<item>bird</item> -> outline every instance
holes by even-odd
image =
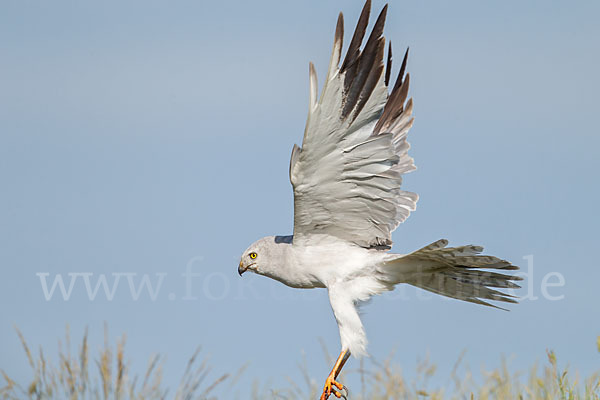
[[[523,279],[513,273],[518,267],[503,259],[482,254],[483,247],[472,245],[449,247],[445,238],[407,254],[391,254],[391,234],[416,208],[418,194],[401,189],[403,175],[416,169],[413,160],[408,154],[407,135],[414,122],[412,98],[408,98],[410,76],[407,71],[408,47],[405,51],[396,80],[391,84],[392,52],[391,41],[387,49],[383,32],[388,5],[381,10],[364,45],[372,0],[366,0],[343,60],[344,17],[341,11],[337,20],[331,57],[325,80],[319,97],[316,69],[309,62],[309,109],[301,147],[294,144],[290,158],[289,176],[294,196],[294,226],[292,235],[267,236],[251,244],[242,254],[238,267],[239,276],[248,271],[271,278],[293,288],[323,288],[327,290],[330,303],[339,331],[341,346],[340,354],[326,379],[320,399],[327,400],[332,394],[339,398],[347,396],[348,390],[337,377],[351,355],[359,358],[366,355],[367,338],[359,313],[359,307],[372,297],[393,289],[396,285],[407,284],[447,297],[498,308],[493,302],[517,303],[516,297],[506,291],[521,287],[515,282]]]

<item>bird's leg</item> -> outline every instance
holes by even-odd
[[[343,349],[340,354],[331,372],[327,378],[323,390],[320,400],[327,400],[332,393],[338,398],[342,397],[346,398],[347,392],[347,388],[336,380],[344,365],[349,357],[351,353],[348,349]],[[346,391],[346,395],[342,395],[341,390]]]

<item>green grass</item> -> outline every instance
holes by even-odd
[[[91,359],[86,331],[75,353],[71,352],[71,343],[68,329],[63,342],[59,344],[57,363],[46,358],[42,349],[35,355],[19,330],[16,330],[31,368],[31,376],[26,386],[20,386],[5,370],[0,370],[4,380],[4,386],[0,388],[0,398],[5,399],[67,399],[76,400],[99,399],[134,399],[139,400],[172,399],[179,400],[233,398],[232,389],[244,371],[244,366],[233,372],[214,374],[198,350],[191,356],[178,388],[166,388],[162,380],[163,361],[161,356],[152,356],[143,376],[132,375],[124,352],[125,337],[113,344],[108,343],[106,329],[104,347]],[[542,399],[546,400],[563,399],[581,399],[600,400],[600,370],[586,378],[579,378],[574,371],[559,369],[556,354],[548,350],[547,359],[541,368],[534,365],[527,373],[511,371],[504,361],[499,369],[483,372],[483,379],[475,379],[469,370],[458,373],[460,358],[449,377],[454,382],[452,391],[433,386],[431,382],[436,372],[436,366],[428,360],[421,362],[416,369],[415,378],[410,381],[406,380],[399,365],[395,364],[391,355],[385,362],[361,361],[358,369],[347,369],[346,374],[356,374],[360,379],[360,388],[351,391],[349,399],[358,400],[441,399]],[[300,365],[304,377],[302,382],[289,381],[286,388],[274,388],[256,381],[251,388],[236,388],[238,393],[249,393],[241,398],[264,399],[318,399],[322,382],[311,375],[305,365]],[[596,344],[597,350],[600,354],[600,335]]]

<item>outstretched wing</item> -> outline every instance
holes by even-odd
[[[401,190],[402,174],[415,169],[412,158],[407,154],[409,147],[406,136],[412,124],[412,99],[406,101],[409,83],[409,75],[404,76],[408,51],[405,55],[396,81],[390,94],[388,90],[391,62],[391,43],[388,52],[386,71],[384,75],[384,56],[385,40],[382,35],[388,5],[383,8],[363,49],[360,48],[364,38],[370,14],[370,0],[366,1],[344,60],[340,66],[343,32],[343,16],[341,12],[338,18],[333,49],[328,73],[320,98],[318,98],[316,73],[311,62],[309,70],[310,82],[309,110],[302,147],[294,146],[290,162],[290,178],[294,192],[294,242],[301,241],[318,234],[331,235],[364,247],[387,247],[391,245],[391,232],[415,209],[418,196],[414,193]]]

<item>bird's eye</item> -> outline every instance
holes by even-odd
[[[249,255],[251,259],[256,259],[257,257],[257,253],[253,252],[249,254]]]

